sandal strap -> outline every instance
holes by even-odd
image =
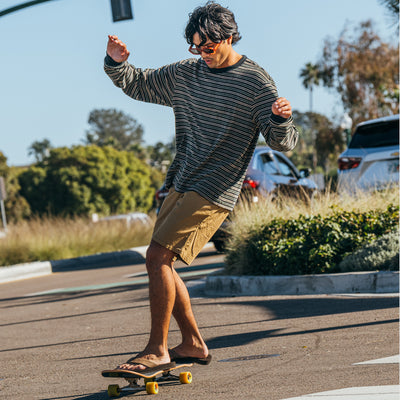
[[[126,364],[135,365],[143,365],[146,367],[150,368],[157,367],[158,365],[152,361],[141,357],[133,357],[127,361]]]

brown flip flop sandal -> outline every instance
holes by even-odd
[[[212,357],[210,353],[206,358],[188,357],[182,357],[177,354],[173,349],[169,349],[169,352],[171,360],[172,361],[178,364],[188,364],[195,363],[201,365],[208,365],[211,363]]]
[[[144,373],[149,373],[162,370],[166,370],[170,368],[176,367],[176,363],[174,362],[167,363],[163,364],[157,364],[154,362],[144,358],[138,357],[133,357],[124,363],[124,364],[135,365],[141,365],[147,367],[143,370],[137,371],[135,372]],[[128,369],[120,368],[116,368],[115,371],[131,371]]]

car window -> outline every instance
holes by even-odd
[[[279,171],[272,155],[267,153],[263,153],[265,154],[261,154],[258,158],[257,169],[267,174],[272,175],[280,175]]]
[[[282,158],[278,155],[276,155],[276,160],[279,166],[280,172],[281,170],[281,175],[289,177],[293,177],[296,178],[296,173],[292,167]]]
[[[394,120],[396,121],[391,121],[365,125],[363,126],[359,126],[356,130],[349,145],[349,148],[368,148],[375,147],[392,146],[399,145],[399,120]]]

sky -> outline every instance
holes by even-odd
[[[113,85],[102,69],[108,34],[116,34],[127,44],[130,54],[129,62],[140,68],[155,68],[194,56],[187,51],[188,47],[183,35],[189,13],[196,7],[204,4],[206,0],[131,0],[135,19],[113,23],[110,0],[55,0],[0,17],[0,150],[7,158],[8,166],[26,165],[35,161],[33,156],[28,156],[28,148],[33,142],[48,139],[53,147],[69,146],[82,144],[89,126],[87,122],[91,110],[115,108],[135,118],[144,128],[144,145],[150,145],[160,141],[166,143],[172,140],[174,133],[174,116],[171,108],[134,101]],[[279,95],[287,98],[294,109],[304,112],[309,111],[309,93],[302,85],[299,73],[307,62],[316,62],[321,55],[324,41],[327,37],[338,38],[346,23],[357,24],[371,18],[375,23],[375,29],[384,40],[391,41],[396,33],[384,8],[378,0],[220,0],[221,4],[234,12],[242,38],[235,46],[236,51],[254,60],[270,74],[276,83]],[[334,119],[343,114],[337,95],[323,88],[316,88],[313,98],[313,110]],[[0,0],[0,11],[27,1],[23,0]]]

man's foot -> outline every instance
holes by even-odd
[[[203,365],[208,365],[211,361],[211,354],[209,354],[207,347],[200,348],[192,347],[185,347],[183,344],[169,350],[171,361],[178,363],[195,363]]]
[[[175,364],[174,362],[171,362],[169,355],[162,357],[158,357],[154,355],[149,354],[147,355],[140,355],[133,357],[126,362],[117,367],[116,369],[120,369],[133,371],[140,372],[150,372],[149,369],[154,370],[161,366],[163,368],[169,368]]]

